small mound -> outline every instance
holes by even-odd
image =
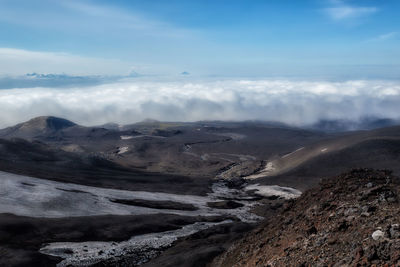
[[[0,130],[0,136],[3,138],[15,138],[32,139],[38,136],[46,136],[55,134],[62,130],[75,126],[77,125],[72,122],[65,119],[48,116],[44,116],[40,117],[36,117],[26,122],[18,124],[17,125]]]
[[[52,130],[56,131],[71,127],[76,125],[76,124],[68,120],[60,118],[49,116],[43,116],[41,117],[37,117],[30,120],[22,124],[20,128],[28,128],[32,129],[35,128],[43,130],[47,129],[48,130]]]

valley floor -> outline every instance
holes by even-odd
[[[202,231],[215,228],[221,230],[220,226],[236,229],[234,225],[247,225],[246,229],[263,218],[251,212],[259,203],[260,194],[277,195],[284,197],[292,197],[300,193],[293,189],[254,185],[229,188],[225,182],[216,179],[211,188],[211,192],[205,196],[170,194],[171,193],[120,190],[65,183],[2,172],[0,172],[0,228],[6,237],[0,244],[3,254],[0,263],[15,265],[38,261],[51,265],[60,260],[59,266],[76,265],[91,265],[103,262],[118,262],[129,258],[132,265],[144,263],[155,257],[178,240]],[[230,230],[222,235],[230,237],[220,241],[216,247],[220,249],[222,245],[239,234],[231,234]],[[13,257],[19,253],[21,257]]]

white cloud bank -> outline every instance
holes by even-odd
[[[370,81],[364,80],[340,82],[297,81],[281,80],[208,80],[198,81],[182,79],[174,81],[151,81],[143,78],[96,86],[79,88],[27,88],[0,90],[0,127],[4,127],[41,115],[52,115],[66,118],[85,125],[93,125],[107,122],[130,123],[149,118],[172,121],[221,120],[244,120],[253,119],[283,122],[298,125],[313,123],[320,119],[357,119],[364,116],[374,116],[398,119],[400,114],[400,82],[392,81]]]

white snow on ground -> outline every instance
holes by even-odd
[[[276,185],[271,185],[269,186],[265,185],[253,184],[245,187],[246,190],[256,190],[255,193],[256,194],[267,197],[272,196],[279,196],[288,199],[299,197],[301,195],[301,191],[288,187],[283,187]]]
[[[243,177],[245,179],[256,179],[262,177],[263,177],[274,171],[275,171],[276,167],[274,166],[273,162],[267,162],[263,170],[262,170],[258,173]]]
[[[163,136],[149,135],[140,135],[130,136],[126,136],[122,135],[124,136],[120,136],[121,140],[127,140],[132,139],[143,138],[147,137],[145,138],[167,138]]]
[[[129,136],[123,135],[119,137],[123,140],[128,140],[133,138],[136,136]]]
[[[223,182],[213,183],[212,192],[206,196],[184,195],[155,192],[119,190],[65,183],[2,172],[0,172],[0,213],[10,213],[21,216],[57,218],[61,217],[107,215],[128,215],[159,214],[166,213],[187,216],[235,216],[240,220],[246,222],[256,222],[262,218],[250,212],[251,207],[258,204],[242,190],[228,188]],[[92,242],[50,243],[41,249],[41,253],[58,256],[65,258],[58,266],[86,266],[114,256],[134,255],[139,264],[157,255],[161,249],[167,247],[179,237],[185,236],[221,223],[229,223],[230,221],[216,223],[198,222],[173,231],[136,236],[127,241],[119,242]],[[112,202],[109,199],[138,199],[158,201],[170,201],[191,204],[199,209],[192,211],[157,209],[126,205]],[[215,209],[207,206],[207,202],[213,202],[233,198],[245,206],[234,209]]]
[[[52,218],[78,216],[113,215],[133,215],[167,213],[188,216],[206,216],[233,215],[244,221],[256,221],[260,218],[249,212],[250,208],[257,203],[246,201],[238,201],[246,206],[234,209],[214,209],[207,206],[207,202],[217,201],[221,199],[239,195],[240,191],[228,188],[223,184],[214,184],[212,188],[213,192],[206,196],[184,195],[156,192],[136,191],[132,191],[102,188],[59,182],[19,175],[4,172],[0,172],[0,213],[11,213],[16,215],[34,217],[47,217]],[[110,199],[139,199],[157,201],[170,201],[191,204],[199,209],[194,211],[178,210],[156,209],[127,205],[111,202]]]
[[[126,147],[121,147],[119,148],[117,153],[120,154],[121,154],[125,153],[129,151],[129,147],[125,146]]]
[[[118,242],[65,242],[51,243],[39,250],[42,253],[63,258],[65,259],[56,266],[86,266],[94,264],[112,257],[118,257],[130,255],[135,255],[133,264],[138,265],[144,263],[158,254],[161,249],[169,247],[176,240],[181,237],[187,236],[216,225],[233,222],[230,220],[215,223],[203,222],[197,222],[193,224],[184,226],[177,230],[135,236],[126,241]]]
[[[329,149],[326,148],[324,148],[320,150],[322,151],[320,152],[325,152]]]
[[[210,158],[209,154],[206,153],[206,154],[201,155],[201,159],[204,161],[206,161]]]
[[[300,150],[304,149],[304,147],[302,147],[296,150],[281,157],[281,158],[285,158],[295,153],[295,152],[302,151]]]

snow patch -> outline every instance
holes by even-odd
[[[201,159],[204,161],[210,160],[208,159],[210,158],[209,154],[206,153],[206,154],[201,155]]]
[[[255,222],[263,219],[249,211],[258,203],[243,190],[228,188],[224,182],[217,182],[212,185],[212,192],[206,196],[184,195],[155,192],[121,190],[80,185],[53,181],[8,173],[0,171],[0,213],[10,213],[21,216],[54,218],[78,216],[119,215],[159,214],[166,213],[187,216],[234,216],[244,222]],[[159,233],[154,233],[133,237],[127,241],[117,242],[67,242],[46,244],[40,251],[45,254],[57,256],[65,258],[58,266],[87,266],[103,260],[124,255],[131,255],[138,260],[138,265],[155,256],[163,249],[171,245],[176,239],[219,224],[232,222],[228,220],[216,223],[204,223],[200,222],[185,226],[181,229]],[[165,201],[170,201],[191,204],[199,209],[193,211],[179,210],[165,210],[126,205],[113,202],[109,199],[135,199]],[[218,209],[210,208],[207,203],[233,198],[245,206],[234,209]]]
[[[296,150],[281,157],[281,158],[285,158],[297,152],[302,150],[303,149],[305,148],[303,147],[300,148]]]
[[[95,264],[110,258],[127,256],[131,255],[135,255],[133,264],[136,266],[144,263],[161,253],[161,249],[167,248],[180,237],[188,236],[202,230],[218,225],[232,222],[230,219],[224,221],[215,223],[205,222],[197,222],[193,224],[187,225],[177,230],[168,231],[157,233],[146,234],[133,237],[127,241],[117,242],[103,242],[99,241],[81,242],[61,242],[51,243],[40,249],[41,253],[63,258],[64,260],[60,262],[57,266],[86,266]]]
[[[135,136],[131,136],[123,135],[119,137],[123,140],[128,140],[134,138],[135,138]]]
[[[246,190],[255,190],[255,194],[267,197],[274,196],[278,196],[282,197],[286,199],[290,199],[299,197],[301,195],[301,191],[298,190],[293,188],[287,187],[283,187],[276,185],[271,185],[267,186],[267,185],[252,184],[245,187]]]
[[[117,154],[121,154],[125,153],[129,151],[129,147],[125,146],[126,147],[122,147],[118,148],[118,150]]]
[[[21,216],[54,218],[80,216],[115,215],[134,215],[168,213],[185,216],[224,216],[229,215],[238,217],[241,221],[254,222],[262,218],[250,213],[250,209],[257,203],[250,201],[252,197],[246,195],[242,190],[230,189],[223,183],[214,183],[212,187],[212,192],[206,196],[186,195],[156,192],[138,191],[131,191],[96,187],[65,183],[19,175],[4,172],[0,172],[0,213],[10,213]],[[126,205],[113,202],[109,199],[137,199],[153,201],[168,201],[191,204],[198,209],[193,211],[181,210],[169,210]],[[239,198],[239,202],[245,205],[235,209],[216,209],[208,207],[207,202],[213,202],[229,198]]]

